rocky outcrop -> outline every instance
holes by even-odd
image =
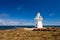
[[[34,28],[33,31],[56,31],[56,28]]]

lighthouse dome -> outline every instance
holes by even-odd
[[[38,12],[36,18],[35,16],[35,20],[42,20],[42,17],[40,16],[40,12]]]

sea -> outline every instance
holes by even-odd
[[[30,26],[0,26],[0,30],[12,29],[21,28],[34,28],[36,26],[32,26],[28,25]],[[58,25],[45,25],[42,27],[56,27],[60,28],[60,26]]]

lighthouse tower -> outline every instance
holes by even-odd
[[[42,22],[43,18],[41,17],[39,12],[38,11],[36,18],[35,16],[36,23],[35,27],[38,28],[43,28]]]

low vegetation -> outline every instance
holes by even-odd
[[[55,29],[57,31],[35,31],[29,30],[25,30],[22,28],[16,28],[18,29],[10,30],[0,30],[0,40],[60,40],[60,28],[52,28],[51,30]]]

